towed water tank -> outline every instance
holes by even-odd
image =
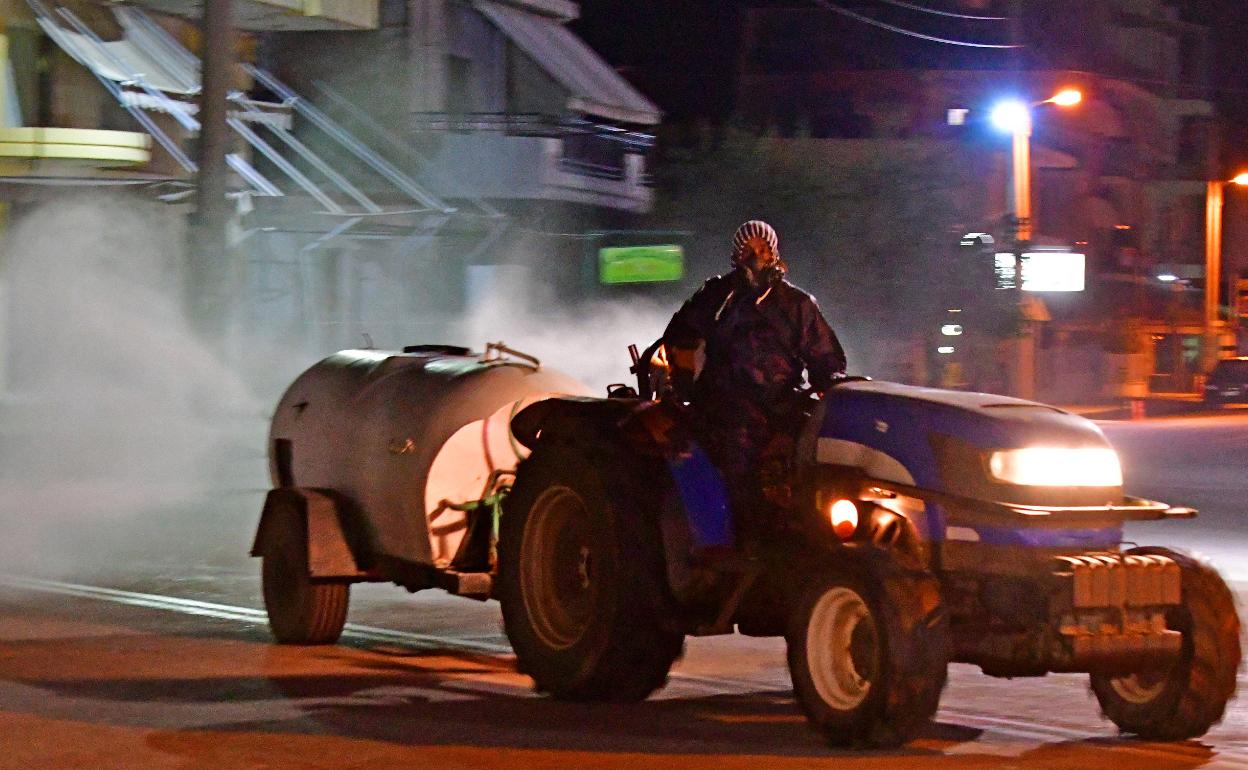
[[[400,352],[348,349],[320,361],[297,378],[280,400],[272,421],[269,448],[273,486],[330,489],[352,501],[350,515],[360,524],[369,553],[423,565],[445,566],[452,560],[466,532],[467,514],[445,506],[479,500],[493,471],[513,469],[525,452],[510,433],[510,418],[525,405],[555,394],[585,395],[589,390],[576,380],[497,346],[488,346],[485,355],[450,346],[416,346]]]

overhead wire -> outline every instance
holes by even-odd
[[[975,21],[1008,21],[1010,17],[966,14],[940,10],[900,0],[878,0],[878,2],[914,11],[943,17]]]
[[[982,49],[1015,49],[1021,47],[1017,45],[983,43],[945,38],[926,34],[883,22],[835,4],[827,0],[812,0],[815,4],[833,13],[837,13],[860,22],[892,32],[935,43]]]

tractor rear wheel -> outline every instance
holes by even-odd
[[[948,624],[937,581],[931,577],[894,574],[828,574],[813,582],[798,601],[787,632],[788,662],[798,703],[813,727],[835,746],[894,747],[906,742],[934,716],[945,682],[951,647]]]
[[[1126,553],[1167,556],[1177,562],[1181,569],[1181,604],[1166,612],[1167,627],[1182,632],[1182,647],[1179,660],[1169,667],[1122,676],[1092,674],[1090,684],[1104,714],[1123,732],[1148,740],[1176,741],[1199,737],[1222,720],[1227,702],[1234,696],[1241,659],[1240,626],[1234,596],[1218,573],[1210,566],[1189,556],[1164,548],[1137,548]]]
[[[518,468],[516,484],[506,501],[499,540],[498,590],[506,631],[517,656],[519,669],[533,678],[538,689],[564,700],[640,701],[665,684],[672,663],[682,654],[683,634],[674,622],[674,610],[667,590],[661,540],[646,486],[627,470],[628,459],[603,450],[588,457],[564,448],[540,448]]]
[[[284,516],[263,553],[261,570],[263,597],[271,631],[280,644],[307,645],[321,645],[337,643],[345,624],[349,603],[349,583],[318,580],[311,578],[308,561],[307,528],[303,516],[291,514]]]

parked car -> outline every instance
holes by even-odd
[[[1204,399],[1206,404],[1216,406],[1234,402],[1248,403],[1248,357],[1239,357],[1219,361],[1210,375],[1205,386]]]

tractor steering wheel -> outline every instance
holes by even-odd
[[[657,396],[665,391],[667,386],[667,372],[655,372],[651,363],[654,356],[663,344],[663,339],[659,338],[644,350],[629,371],[636,376],[637,384],[637,392],[640,398],[647,400],[656,400]]]

